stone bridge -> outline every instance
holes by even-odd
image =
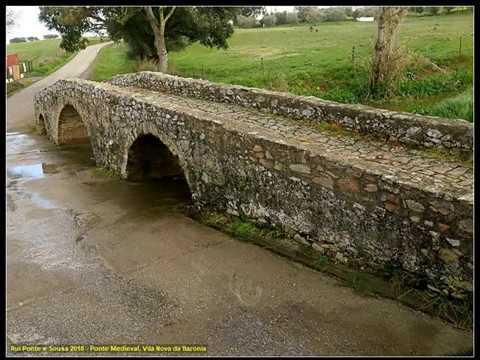
[[[376,269],[393,264],[424,279],[433,287],[447,291],[455,296],[472,289],[473,219],[473,171],[472,166],[473,126],[464,120],[451,120],[383,110],[357,105],[351,105],[239,86],[224,85],[150,72],[117,76],[107,84],[77,79],[62,80],[38,93],[34,99],[37,129],[58,145],[90,141],[97,165],[112,170],[123,178],[137,181],[148,177],[181,176],[188,182],[194,205],[200,210],[211,209],[254,220],[258,223],[283,228],[296,239],[321,254],[369,269]]]

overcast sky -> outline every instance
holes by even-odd
[[[44,35],[57,32],[49,30],[46,26],[38,20],[39,12],[39,6],[7,6],[7,10],[12,9],[16,15],[16,23],[17,25],[12,28],[7,30],[7,41],[14,37],[24,37],[35,36],[42,39]],[[268,12],[275,11],[293,11],[294,6],[266,6]],[[325,7],[324,5],[319,7]]]

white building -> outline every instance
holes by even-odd
[[[372,22],[374,21],[374,17],[359,17],[355,19],[358,21],[367,22]]]

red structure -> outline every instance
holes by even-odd
[[[13,66],[14,65],[18,65],[19,63],[18,55],[16,54],[9,54],[11,55],[7,55],[7,67]]]

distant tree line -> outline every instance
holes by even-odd
[[[241,28],[270,27],[271,26],[291,24],[306,23],[316,23],[323,22],[344,21],[354,19],[354,12],[351,7],[337,7],[321,8],[310,6],[296,6],[294,12],[273,12],[265,14],[263,18],[259,19],[252,17],[238,16],[235,25]],[[368,16],[366,15],[358,15],[361,16]],[[363,11],[365,14],[367,11]]]
[[[380,13],[380,8],[376,6],[361,7],[354,10],[349,6],[344,6],[321,8],[314,6],[296,6],[294,12],[273,12],[265,14],[262,18],[258,19],[254,16],[250,16],[238,15],[234,21],[234,25],[240,28],[248,28],[267,27],[290,24],[307,23],[331,22],[338,21],[355,20],[361,17],[373,17],[376,21]],[[444,14],[448,14],[459,11],[471,10],[471,7],[441,6],[415,6],[408,7],[409,15],[420,16],[426,16]]]
[[[285,11],[281,12],[273,12],[265,14],[262,18],[258,19],[253,16],[249,16],[237,15],[234,25],[243,28],[268,27],[282,25],[304,23],[314,23],[325,21],[342,21],[352,19],[352,7],[333,7],[321,9],[317,7],[300,7],[295,7],[295,12],[289,12]]]
[[[11,39],[10,38],[10,43],[16,43],[27,42],[27,39],[24,37],[16,37]]]
[[[29,42],[33,41],[37,41],[40,40],[39,38],[34,36],[29,36],[31,37],[17,37],[10,39],[10,43],[20,43],[29,41]],[[43,36],[44,39],[50,39],[57,38],[60,36],[56,34],[48,34]]]
[[[234,21],[234,25],[240,28],[248,28],[269,27],[277,25],[292,23],[294,24],[298,22],[296,14],[283,12],[266,14],[262,18],[258,19],[254,16],[237,15]]]
[[[413,6],[408,8],[410,14],[418,16],[425,16],[443,14],[449,14],[454,12],[463,11],[469,11],[473,9],[473,7],[461,6]]]
[[[343,21],[347,20],[352,19],[353,13],[352,7],[330,7],[326,8],[310,7],[305,7],[299,6],[294,8],[298,15],[299,22],[306,23],[328,22],[331,21]]]
[[[455,6],[412,6],[407,8],[409,16],[429,16],[443,14],[449,14],[454,12],[461,11],[471,10],[471,7],[467,7],[465,6],[461,7]],[[352,15],[353,19],[356,19],[360,17],[374,17],[376,21],[379,14],[379,7],[375,7],[364,7],[358,8],[354,11]]]
[[[353,19],[357,19],[363,17],[374,17],[376,20],[379,14],[379,7],[371,6],[369,7],[364,7],[358,8],[353,11],[352,16]]]

